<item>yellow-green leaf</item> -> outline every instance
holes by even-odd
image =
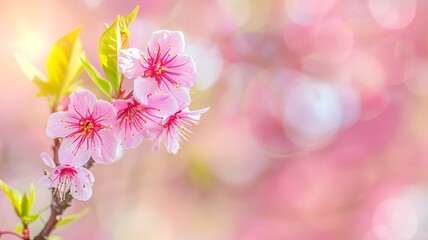
[[[35,192],[34,185],[35,184],[31,183],[29,188],[28,199],[28,205],[29,213],[31,213],[33,204],[34,202],[35,196]]]
[[[130,24],[133,22],[138,14],[139,8],[139,6],[137,6],[131,13],[125,16],[122,16],[120,17],[119,26],[121,34],[122,48],[127,48],[129,43],[130,33],[128,29]]]
[[[21,70],[26,77],[31,81],[37,81],[35,80],[46,82],[46,78],[34,65],[18,52],[15,52],[14,55],[17,62]]]
[[[17,190],[11,187],[2,181],[0,179],[0,187],[6,195],[12,204],[17,215],[20,217],[22,216],[21,209],[23,194],[21,193]]]
[[[89,61],[84,55],[81,55],[81,60],[83,64],[85,70],[91,79],[100,90],[104,93],[110,98],[111,98],[111,86],[109,82],[101,76],[99,72],[97,70]]]
[[[16,233],[21,234],[24,228],[22,224],[23,223],[18,223],[15,228]]]
[[[118,68],[118,58],[120,50],[127,47],[130,35],[128,28],[130,24],[134,21],[137,15],[139,10],[139,6],[137,6],[131,13],[125,16],[117,16],[113,24],[109,26],[106,24],[107,29],[105,31],[102,35],[99,42],[98,49],[101,64],[105,74],[113,89],[115,93],[116,97],[118,96],[122,79],[122,75]]]
[[[80,60],[80,56],[82,52],[82,45],[79,37],[80,27],[75,30],[65,35],[56,42],[51,49],[47,62],[48,85],[46,87],[49,94],[55,95],[54,104],[61,100],[61,98],[70,93],[74,90],[75,84],[73,84],[83,69],[82,63]]]
[[[56,229],[60,228],[67,224],[71,223],[79,219],[84,216],[89,212],[89,208],[85,208],[84,210],[78,213],[64,217],[59,221],[57,223],[55,226]]]
[[[35,214],[22,216],[21,220],[26,224],[28,224],[35,221],[36,220],[37,220],[40,215],[41,214],[37,213]]]
[[[101,65],[117,96],[119,90],[121,78],[121,74],[118,68],[118,64],[117,64],[119,52],[121,48],[120,31],[119,24],[120,16],[117,16],[115,21],[102,35],[99,42],[98,49]]]

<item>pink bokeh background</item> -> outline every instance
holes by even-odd
[[[121,160],[109,166],[95,166],[94,196],[87,202],[75,202],[68,212],[72,214],[89,206],[91,212],[79,221],[54,233],[68,239],[255,240],[284,240],[291,239],[314,240],[340,239],[355,240],[428,240],[428,32],[426,26],[428,19],[428,2],[421,0],[212,0],[205,1],[193,0],[172,1],[55,0],[15,1],[0,0],[0,92],[0,179],[23,191],[43,173],[44,166],[39,157],[40,152],[49,150],[51,140],[44,134],[49,111],[45,99],[34,97],[37,89],[20,71],[13,54],[18,51],[43,70],[49,47],[61,36],[79,26],[83,26],[81,33],[84,48],[89,59],[98,65],[97,44],[105,23],[111,23],[117,14],[124,15],[140,4],[140,13],[131,27],[130,47],[143,47],[153,31],[164,29],[183,31],[186,39],[186,52],[193,55],[199,72],[198,82],[192,92],[192,108],[211,107],[179,154],[175,156],[162,151],[155,153],[150,152],[151,142],[147,141],[141,148],[124,152]],[[0,230],[13,230],[18,220],[3,193],[0,193]],[[40,209],[49,205],[49,190],[36,184],[37,193],[36,206]],[[85,73],[81,75],[86,87],[96,90]],[[37,233],[44,222],[38,220],[32,227],[32,233]]]

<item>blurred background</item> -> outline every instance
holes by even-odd
[[[53,0],[15,1],[0,0],[0,179],[23,191],[47,169],[39,158],[40,151],[49,151],[51,140],[44,134],[49,111],[45,99],[35,97],[37,88],[23,76],[13,56],[17,50],[42,70],[51,45],[64,34],[82,25],[81,38],[88,58],[98,66],[97,45],[105,23],[112,23],[116,15],[129,13],[136,5],[140,5],[140,13],[131,27],[130,47],[143,47],[153,31],[167,29],[183,31],[186,39],[186,52],[193,55],[199,72],[199,79],[192,91],[192,110],[211,105],[211,110],[203,116],[200,126],[194,127],[190,143],[184,143],[178,155],[168,155],[164,149],[156,153],[149,151],[153,142],[147,141],[140,148],[124,152],[122,159],[112,165],[95,167],[94,196],[87,202],[75,202],[67,212],[75,213],[89,206],[91,212],[79,221],[54,233],[66,239],[229,240],[322,240],[327,239],[362,240],[428,240],[428,20],[428,0],[191,0],[175,1]],[[0,193],[0,230],[14,230],[17,220],[5,196]],[[36,206],[41,209],[49,205],[49,191],[42,186],[37,186]],[[87,88],[95,89],[86,74],[81,74]],[[34,235],[44,222],[39,221],[31,228]]]

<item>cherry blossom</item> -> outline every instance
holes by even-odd
[[[65,199],[67,193],[70,192],[72,197],[78,200],[85,201],[89,199],[92,195],[92,186],[94,182],[94,177],[91,171],[85,168],[77,162],[64,163],[60,157],[60,164],[62,165],[56,166],[53,160],[49,154],[45,152],[41,153],[41,157],[44,163],[52,169],[49,174],[44,176],[39,179],[39,183],[40,182],[51,187],[55,189],[55,192],[58,192],[61,200]]]
[[[157,128],[161,128],[163,117],[166,117],[174,113],[177,109],[177,104],[174,98],[169,95],[157,95],[148,97],[148,104],[141,104],[132,97],[128,99],[121,99],[113,101],[113,105],[117,113],[115,129],[116,135],[120,145],[124,148],[135,148],[141,144],[143,138],[153,138],[154,136],[152,132],[158,132]]]
[[[118,60],[118,64],[119,68],[126,78],[131,79],[135,79],[134,84],[134,93],[135,97],[141,104],[148,104],[148,96],[158,94],[170,94],[175,97],[180,107],[187,106],[190,102],[190,98],[188,90],[193,84],[197,77],[197,73],[195,65],[191,56],[183,54],[184,50],[184,38],[182,33],[178,31],[158,31],[153,33],[150,41],[148,42],[146,51],[144,52],[138,49],[130,48],[121,50]]]
[[[61,138],[62,142],[59,151],[59,158],[68,164],[84,165],[91,156],[96,162],[105,164],[113,162],[115,159],[117,143],[113,130],[113,125],[115,124],[116,114],[111,103],[101,100],[97,100],[95,95],[91,92],[87,90],[75,92],[70,96],[70,103],[67,111],[61,111],[53,113],[49,116],[46,132],[49,137],[54,138]]]
[[[168,117],[164,120],[162,125],[163,127],[159,133],[158,131],[156,142],[152,149],[154,151],[158,151],[162,140],[163,136],[166,135],[165,146],[169,153],[176,154],[180,148],[181,139],[188,141],[189,134],[193,133],[187,128],[193,125],[198,125],[201,114],[206,113],[209,109],[209,107],[197,110],[189,111],[188,107],[181,109],[174,114]]]

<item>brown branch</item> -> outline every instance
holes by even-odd
[[[56,224],[60,221],[62,216],[64,212],[71,204],[73,198],[70,194],[66,194],[65,199],[61,201],[61,197],[59,196],[59,192],[52,188],[52,202],[50,206],[50,217],[41,231],[33,240],[46,240],[51,233],[55,228]],[[59,139],[54,139],[54,145],[52,146],[53,154],[54,155],[53,159],[56,165],[60,165],[58,155],[58,151],[61,143]],[[94,162],[92,158],[83,166],[88,169],[92,166]]]

